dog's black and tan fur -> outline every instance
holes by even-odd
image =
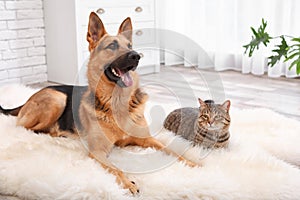
[[[138,64],[140,57],[131,47],[132,37],[132,26],[130,18],[125,19],[120,26],[117,36],[111,36],[106,33],[103,23],[95,13],[90,13],[87,37],[89,43],[90,57],[87,74],[88,80],[88,87],[72,86],[51,86],[43,89],[33,95],[24,105],[14,109],[6,110],[0,107],[0,112],[11,115],[17,116],[17,124],[33,131],[47,133],[53,136],[64,136],[69,137],[80,136],[86,140],[89,148],[89,156],[99,162],[103,167],[116,176],[117,182],[135,194],[139,191],[135,183],[128,180],[122,171],[113,166],[108,160],[107,157],[114,145],[122,147],[129,145],[137,145],[143,147],[152,147],[178,157],[179,160],[183,160],[190,166],[197,166],[193,162],[186,160],[181,156],[169,150],[162,144],[151,136],[144,115],[144,109],[147,96],[139,87],[139,80],[135,70]]]

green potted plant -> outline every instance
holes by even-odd
[[[262,18],[262,23],[256,31],[252,26],[251,30],[253,34],[250,43],[243,46],[245,49],[245,53],[246,55],[248,51],[248,56],[251,57],[256,49],[259,49],[259,46],[262,44],[267,47],[270,42],[270,40],[274,40],[279,39],[281,40],[280,44],[276,45],[272,51],[274,54],[268,57],[268,66],[272,67],[283,58],[284,58],[284,62],[291,61],[291,63],[289,67],[289,71],[291,68],[296,67],[296,72],[298,76],[300,73],[300,37],[295,37],[286,35],[282,35],[275,37],[270,36],[270,35],[267,31],[266,33],[267,22],[263,19]]]

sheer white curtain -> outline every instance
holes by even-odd
[[[248,58],[248,56],[243,54],[245,48],[241,47],[251,41],[251,34],[250,26],[257,28],[261,23],[262,17],[268,22],[267,29],[271,36],[283,35],[291,35],[297,37],[300,35],[300,0],[200,0],[165,0],[163,1],[157,1],[158,5],[159,19],[159,28],[172,30],[185,35],[197,43],[208,53],[213,65],[217,71],[229,69],[238,70],[244,73],[252,73],[258,75],[264,74],[266,71],[270,77],[278,77],[283,75],[287,77],[296,77],[296,72],[295,68],[290,71],[288,69],[288,63],[281,62],[271,68],[267,66],[267,57],[271,55],[271,49],[274,45],[270,43],[269,48],[261,46],[259,51],[255,52],[252,58]],[[184,63],[186,66],[199,64],[199,67],[208,67],[200,64],[203,57],[203,53],[195,54],[194,50],[184,46],[182,49],[175,49],[177,56],[172,55],[166,52],[164,60],[167,65],[172,64]],[[183,57],[188,57],[189,62],[183,62]],[[280,43],[280,40],[276,40],[275,43]],[[177,55],[181,55],[181,58]]]

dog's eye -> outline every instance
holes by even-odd
[[[110,44],[106,47],[109,49],[114,50],[118,49],[119,46],[117,42],[114,42]]]
[[[129,42],[128,47],[130,49],[132,49],[132,46]]]

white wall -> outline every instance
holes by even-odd
[[[27,84],[47,81],[47,68],[46,64],[45,41],[43,7],[43,0],[21,0],[17,1],[9,0],[0,0],[0,85],[12,83],[18,83]]]
[[[280,44],[280,40],[271,41],[268,48],[261,45],[258,51],[255,51],[252,58],[248,58],[244,53],[243,45],[250,43],[252,33],[249,26],[258,28],[263,17],[268,23],[266,30],[272,37],[284,34],[299,37],[300,29],[299,23],[300,15],[300,1],[298,0],[201,0],[164,0],[159,2],[160,14],[160,21],[159,28],[168,29],[182,34],[202,47],[208,54],[201,53],[197,56],[196,51],[188,45],[172,50],[177,54],[173,57],[165,53],[165,64],[183,63],[187,66],[194,65],[201,67],[213,66],[218,71],[230,69],[242,71],[244,73],[251,73],[257,75],[262,75],[266,73],[271,77],[278,77],[282,76],[291,77],[297,77],[295,67],[288,71],[290,63],[279,62],[274,67],[270,68],[267,64],[267,57],[275,53],[271,51],[275,45]],[[292,43],[287,38],[288,45]],[[187,64],[183,58],[189,61]]]

